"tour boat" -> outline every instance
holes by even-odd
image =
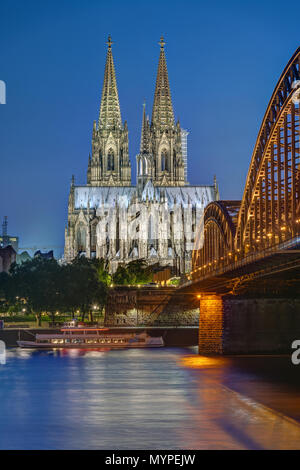
[[[34,341],[17,340],[18,347],[25,348],[52,349],[56,348],[71,349],[77,348],[81,349],[96,348],[107,348],[111,349],[122,348],[137,348],[164,347],[164,341],[162,337],[152,337],[145,333],[135,334],[137,333],[130,333],[126,334],[114,333],[105,328],[84,328],[78,327],[74,328],[62,328],[59,333],[36,334]]]

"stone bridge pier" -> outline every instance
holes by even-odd
[[[108,296],[105,314],[105,325],[117,327],[144,327],[166,327],[164,326],[173,327],[198,327],[199,321],[199,302],[196,296],[177,292],[175,288],[169,287],[125,287],[119,286],[111,289]]]
[[[291,344],[296,339],[300,339],[300,298],[271,297],[267,298],[255,298],[239,296],[221,295],[213,293],[203,293],[199,299],[200,308],[199,323],[199,354],[262,354],[291,353]]]

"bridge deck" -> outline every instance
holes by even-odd
[[[249,284],[253,287],[255,283],[260,283],[264,280],[271,280],[276,278],[278,280],[293,281],[296,287],[299,288],[300,280],[300,257],[299,242],[298,238],[289,250],[286,246],[276,248],[276,250],[257,254],[253,256],[234,262],[229,265],[210,271],[203,276],[193,273],[191,279],[184,282],[179,288],[181,290],[190,290],[194,291],[198,290],[225,293],[232,291],[236,285]]]

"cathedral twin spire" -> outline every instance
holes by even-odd
[[[160,54],[157,75],[153,106],[152,115],[152,123],[155,125],[170,125],[174,124],[174,116],[171,98],[167,67],[164,49],[165,42],[162,36],[159,45],[160,43]]]
[[[146,117],[144,106],[143,115],[141,142],[140,152],[137,156],[137,180],[139,192],[140,192],[150,179],[155,186],[183,186],[187,183],[185,179],[184,163],[182,156],[182,150],[181,129],[179,123],[175,126],[173,109],[167,68],[164,48],[165,44],[163,36],[161,38],[160,43],[160,52],[155,89],[151,125]]]
[[[110,35],[107,44],[108,45],[103,84],[98,124],[94,121],[92,141],[92,156],[89,160],[87,176],[87,184],[94,186],[131,186],[131,168],[128,150],[128,131],[126,121],[122,123],[115,71],[112,50],[112,41]]]
[[[114,64],[112,52],[112,45],[113,43],[109,35],[107,43],[108,47],[105,68],[104,78],[101,101],[100,108],[98,127],[107,129],[115,127],[121,127],[121,116],[119,100],[117,86]]]
[[[152,114],[151,124],[146,116],[145,103],[143,107],[143,114],[140,153],[137,157],[138,184],[143,186],[150,178],[155,185],[165,185],[177,186],[185,185],[184,172],[181,150],[181,130],[179,124],[175,125],[164,47],[165,43],[161,36],[160,45],[160,52]],[[88,184],[98,186],[131,186],[131,171],[128,150],[128,134],[127,123],[122,124],[116,77],[112,52],[112,40],[109,36],[100,108],[98,126],[94,123],[92,145],[92,156],[89,160],[88,173]]]

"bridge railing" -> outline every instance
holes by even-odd
[[[239,251],[231,253],[228,253],[228,257],[223,257],[223,260],[215,260],[203,266],[195,267],[190,273],[186,274],[181,283],[182,284],[190,283],[196,280],[199,280],[224,274],[225,272],[234,271],[244,267],[246,265],[251,264],[262,259],[269,257],[274,254],[289,250],[293,251],[298,247],[300,247],[300,235],[296,235],[296,236],[274,245],[265,248],[256,252],[251,252],[247,254],[243,254]]]

